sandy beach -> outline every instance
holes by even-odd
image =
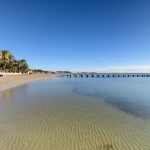
[[[36,73],[38,74],[25,75],[27,74],[19,75],[5,75],[2,77],[0,77],[0,92],[4,90],[8,90],[7,89],[15,87],[29,82],[37,80],[42,80],[52,78],[56,76],[52,74],[44,74]]]

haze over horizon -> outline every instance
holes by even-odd
[[[106,72],[150,72],[150,0],[92,0],[40,0],[1,0],[0,3],[0,35],[1,33],[0,41],[0,49],[7,48],[18,58],[23,58],[27,60],[31,68],[38,68],[50,70],[88,71]]]

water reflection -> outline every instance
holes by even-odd
[[[36,102],[40,102],[44,100],[50,100],[48,99],[54,95],[65,95],[67,96],[71,91],[76,94],[84,96],[93,96],[99,98],[100,101],[103,101],[122,111],[144,119],[150,119],[150,91],[149,93],[150,85],[150,81],[148,78],[144,79],[140,79],[139,78],[135,79],[60,79],[55,81],[55,80],[47,82],[48,81],[43,81],[35,82],[31,84],[25,84],[16,88],[11,88],[13,89],[6,90],[0,93],[0,102],[6,103],[7,104],[11,104],[12,100],[14,105],[17,105],[28,102],[34,102],[36,99]]]
[[[140,117],[144,119],[150,119],[150,91],[149,93],[150,85],[150,80],[148,79],[141,79],[137,78],[139,79],[83,79],[76,79],[78,80],[73,79],[69,81],[70,80],[66,81],[72,86],[72,92],[76,93],[76,94],[88,96],[93,96],[97,97],[101,100],[105,101],[106,103],[110,104],[120,110],[133,115],[137,117]]]
[[[11,89],[3,91],[0,95],[1,95],[1,99],[0,100],[6,103],[10,103],[12,96],[12,90]]]
[[[28,88],[28,84],[24,84],[15,88],[11,88],[3,91],[1,92],[0,93],[0,101],[4,103],[10,104],[13,99],[13,97],[21,95],[24,95],[26,92]]]

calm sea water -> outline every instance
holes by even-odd
[[[60,150],[58,149],[67,150],[76,150],[80,149],[91,150],[113,150],[117,149],[126,150],[124,149],[133,150],[139,149],[147,150],[150,146],[150,88],[150,78],[132,78],[86,79],[61,79],[57,79],[38,81],[23,85],[0,93],[0,150],[21,150],[30,149],[34,150],[43,149],[47,150],[49,149]]]
[[[77,93],[78,94],[90,96],[94,96],[100,99],[101,100],[102,99],[107,103],[125,112],[135,116],[138,117],[150,119],[150,79],[148,78],[122,78],[124,79],[118,78],[114,78],[116,79],[74,79],[69,81],[66,80],[71,87],[73,92]]]

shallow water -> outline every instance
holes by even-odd
[[[16,88],[10,89],[0,93],[0,150],[80,150],[149,150],[150,146],[150,91],[149,93],[150,85],[150,78],[126,78],[118,79],[120,78],[110,79],[81,79],[55,79],[42,81],[38,81],[23,85]]]

